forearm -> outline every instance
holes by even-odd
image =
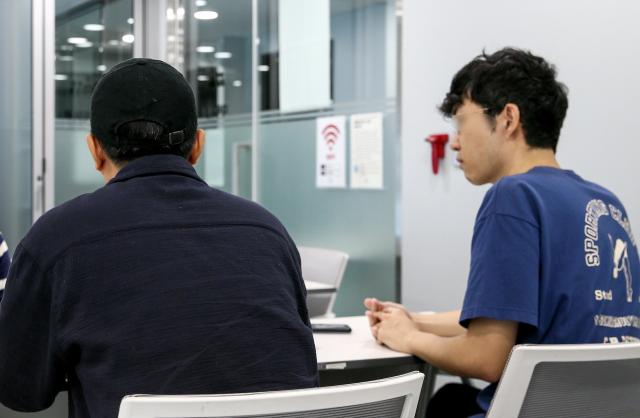
[[[395,350],[416,355],[432,365],[455,374],[491,381],[499,380],[510,352],[515,343],[518,329],[518,322],[486,318],[477,318],[470,321],[469,328],[454,336],[441,336],[421,330],[416,321],[409,317],[404,309],[389,307],[382,311],[369,313],[373,335],[376,340]],[[448,313],[439,316],[445,324],[449,324],[454,314]]]
[[[437,313],[412,313],[411,316],[418,326],[421,331],[437,335],[443,337],[451,337],[460,335],[465,333],[466,329],[459,325],[460,311],[453,311]]]
[[[421,331],[416,329],[406,334],[406,346],[409,352],[420,357],[430,364],[453,374],[481,379],[492,382],[499,381],[511,350],[515,344],[518,327],[518,323],[514,321],[506,321],[478,318],[472,321],[467,329],[460,335],[449,337],[444,337]]]
[[[487,356],[479,346],[470,341],[466,333],[455,336],[444,337],[421,331],[417,331],[408,337],[411,352],[433,366],[455,375],[480,379],[488,381],[496,381],[500,377],[495,375],[495,366],[491,364],[491,355]]]

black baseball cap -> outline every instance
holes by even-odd
[[[103,143],[115,146],[119,146],[118,129],[125,123],[136,121],[152,121],[163,127],[163,131],[156,139],[160,144],[177,145],[187,140],[188,133],[194,134],[197,124],[196,106],[193,91],[181,73],[163,61],[144,58],[133,58],[118,64],[103,75],[94,88],[91,101],[91,133]]]

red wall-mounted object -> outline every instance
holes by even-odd
[[[445,146],[449,139],[449,134],[432,134],[424,140],[431,143],[432,151],[432,169],[434,174],[437,174],[439,169],[439,160],[444,158],[445,154]]]

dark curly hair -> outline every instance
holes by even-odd
[[[161,154],[172,154],[187,158],[191,151],[195,142],[195,134],[197,127],[195,121],[185,128],[185,139],[181,143],[172,145],[161,138],[165,130],[160,124],[153,122],[144,120],[127,122],[118,128],[117,132],[119,140],[118,144],[114,144],[98,139],[103,148],[111,160],[120,165],[141,157],[148,155]]]
[[[526,141],[529,146],[536,148],[548,148],[556,151],[558,140],[568,106],[567,87],[556,80],[556,72],[553,65],[528,51],[512,48],[504,48],[488,56],[485,51],[463,67],[453,78],[450,89],[439,108],[445,116],[452,117],[466,98],[487,109],[486,113],[492,117],[498,115],[509,102],[518,106]]]

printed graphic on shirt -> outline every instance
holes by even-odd
[[[635,247],[636,245],[635,239],[632,232],[629,220],[625,218],[624,219],[620,210],[611,204],[608,205],[612,217],[624,230],[633,246]]]
[[[634,315],[621,316],[599,315],[595,315],[594,318],[595,325],[598,326],[612,329],[631,328],[640,329],[640,318]],[[605,336],[602,343],[636,342],[640,342],[640,338],[629,335],[624,335],[620,336]]]
[[[595,315],[594,318],[595,325],[598,326],[610,328],[633,328],[640,329],[640,318],[635,315],[618,316],[606,315]]]
[[[0,295],[1,297],[1,292],[4,288],[5,283],[9,268],[10,260],[9,254],[8,247],[1,234],[0,235]]]
[[[612,254],[612,269],[611,276],[614,281],[624,276],[626,292],[625,296],[628,303],[633,302],[633,277],[629,255],[629,251],[635,251],[635,239],[632,233],[629,221],[623,215],[622,211],[612,204],[607,204],[599,199],[593,199],[587,203],[585,214],[584,240],[585,262],[588,267],[599,267],[601,260],[600,247],[598,246],[600,217],[609,216],[624,230],[626,236],[617,237],[607,234]],[[597,301],[612,301],[614,296],[610,289],[595,289],[594,294]],[[601,324],[596,325],[605,326]]]
[[[614,250],[613,271],[613,278],[618,280],[621,270],[625,276],[626,288],[626,296],[627,302],[633,302],[633,293],[630,262],[628,252],[628,247],[627,243],[619,239],[616,239]]]
[[[610,336],[612,337],[605,337],[603,341],[603,343],[618,343],[623,342],[621,343],[634,342],[640,342],[640,338],[624,335],[620,337]]]
[[[608,216],[609,212],[605,203],[601,200],[592,200],[587,204],[585,216],[585,226],[584,230],[585,236],[584,244],[585,254],[585,260],[588,267],[595,267],[600,265],[599,248],[597,244],[598,238],[598,228],[599,218],[602,216]]]
[[[596,289],[594,292],[596,302],[597,301],[612,301],[613,299],[613,294],[612,290],[608,290]]]
[[[4,257],[5,255],[8,251],[8,247],[5,241],[3,240],[1,234],[0,237],[0,257]]]

